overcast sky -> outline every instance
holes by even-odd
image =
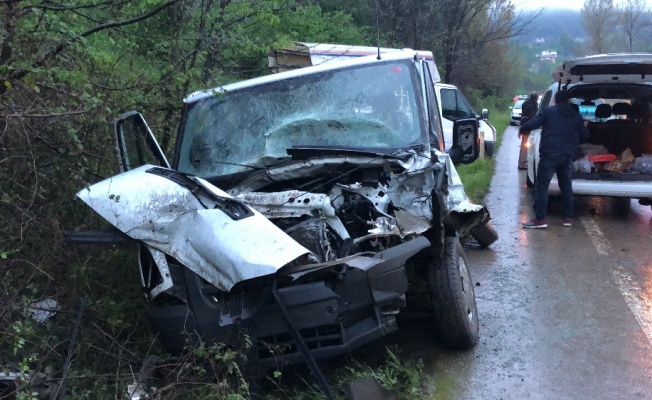
[[[555,8],[558,9],[567,9],[580,10],[584,4],[584,0],[548,0],[544,1],[538,0],[513,0],[513,5],[514,3],[517,9],[526,10],[538,10],[542,8],[551,9]]]
[[[538,0],[511,0],[518,10],[538,10],[542,8],[551,9],[570,9],[579,11],[582,7],[584,3],[584,0],[544,0],[546,1]],[[649,9],[652,5],[652,0],[645,0]],[[614,0],[614,4],[619,4],[625,0]]]

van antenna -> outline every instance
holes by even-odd
[[[376,4],[376,15],[377,35],[377,60],[381,60],[380,40],[379,20],[379,9],[377,1]]]

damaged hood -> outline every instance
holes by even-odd
[[[128,236],[170,256],[219,289],[228,291],[239,282],[274,274],[286,266],[316,269],[327,266],[317,256],[267,218],[299,220],[318,216],[343,240],[352,240],[353,244],[379,237],[395,236],[408,240],[430,229],[433,224],[433,193],[439,193],[442,216],[462,236],[482,219],[485,213],[483,206],[472,203],[466,195],[456,170],[445,153],[438,154],[438,161],[413,152],[400,159],[387,160],[380,157],[325,157],[292,163],[252,175],[227,193],[203,179],[169,169],[148,165],[117,175],[81,190],[77,196],[110,223]],[[275,192],[257,191],[275,182],[319,175],[337,165],[351,165],[352,169],[377,165],[378,169],[388,162],[401,166],[402,172],[393,173],[388,183],[368,186],[357,183],[335,183],[327,193],[291,190]],[[366,233],[352,236],[335,212],[342,205],[344,192],[358,194],[376,208],[379,217],[368,221]],[[355,266],[342,259],[330,260]]]
[[[143,166],[110,178],[81,190],[77,196],[110,223],[129,236],[171,256],[220,289],[229,291],[232,286],[241,281],[274,273],[283,266],[310,252],[291,238],[258,212],[243,204],[229,204],[221,200],[236,202],[228,194],[199,178],[191,178],[197,182],[194,192],[174,181],[153,171],[171,171],[149,165]]]

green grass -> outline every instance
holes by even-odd
[[[359,361],[355,359],[349,359],[344,366],[331,365],[326,367],[322,366],[322,370],[337,400],[347,400],[343,388],[346,384],[362,378],[374,378],[384,389],[397,393],[400,400],[428,399],[431,385],[430,376],[424,373],[424,363],[419,359],[413,359],[408,356],[400,356],[400,350],[386,345],[383,360],[372,366],[368,365],[369,360]],[[278,373],[268,383],[266,393],[262,400],[274,400],[278,399],[295,400],[320,400],[325,398],[313,377],[309,375],[299,375],[295,372],[287,372],[292,375],[285,382],[281,380],[284,374]],[[375,348],[380,352],[380,347]]]
[[[485,197],[489,190],[490,184],[494,173],[495,159],[484,158],[476,160],[473,164],[459,165],[457,169],[463,183],[468,197],[477,203],[483,203]],[[496,142],[494,152],[494,158],[497,154],[502,140],[502,135],[509,123],[509,113],[503,110],[495,109],[491,109],[489,121],[496,129]]]

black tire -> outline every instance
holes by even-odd
[[[515,123],[510,121],[510,126],[515,126]]]
[[[494,142],[485,142],[485,157],[488,158],[492,158],[494,153]]]
[[[473,284],[468,270],[466,257],[463,249],[457,237],[445,237],[443,260],[432,262],[428,272],[428,282],[434,313],[437,335],[442,346],[452,349],[469,349],[477,345],[479,327],[476,303]]]
[[[470,232],[471,236],[484,248],[488,247],[492,244],[498,239],[498,235],[496,231],[491,224],[488,222],[477,226],[473,228]]]
[[[535,187],[534,186],[534,182],[531,181],[526,171],[526,187],[531,188]]]

